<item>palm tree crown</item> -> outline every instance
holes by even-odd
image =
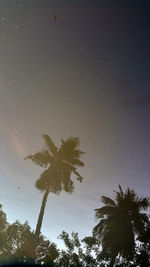
[[[111,267],[117,255],[124,257],[126,259],[132,259],[134,254],[135,249],[135,245],[136,239],[140,240],[140,237],[144,231],[145,227],[148,222],[148,217],[146,213],[140,212],[147,209],[149,205],[149,202],[147,198],[141,198],[136,195],[134,191],[129,188],[124,192],[119,184],[119,192],[115,192],[116,196],[115,201],[108,197],[102,195],[102,202],[106,205],[96,210],[96,218],[101,220],[94,228],[93,231],[94,235],[98,236],[100,238],[102,246],[102,251],[101,255],[107,259],[111,257],[112,263]]]
[[[40,212],[35,235],[39,236],[43,218],[46,203],[48,195],[51,192],[59,195],[62,190],[71,194],[74,190],[74,186],[73,182],[71,178],[72,173],[74,173],[79,181],[82,182],[82,176],[77,172],[76,167],[81,166],[83,168],[84,164],[79,158],[83,152],[78,149],[80,142],[79,138],[71,137],[64,141],[62,138],[61,145],[58,149],[51,138],[47,135],[43,135],[46,145],[46,149],[33,155],[29,155],[24,159],[31,159],[35,163],[42,167],[45,167],[46,169],[41,175],[39,179],[36,182],[36,187],[41,191],[45,191]]]

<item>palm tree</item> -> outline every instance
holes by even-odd
[[[142,198],[137,196],[134,191],[129,188],[124,193],[120,185],[119,186],[119,192],[115,192],[116,195],[115,200],[105,196],[102,196],[102,202],[106,205],[96,210],[96,218],[101,220],[93,229],[93,234],[98,237],[101,242],[102,248],[101,257],[102,257],[108,260],[110,259],[110,266],[114,266],[114,262],[117,256],[118,256],[126,260],[130,260],[133,258],[135,251],[135,243],[137,239],[140,240],[141,235],[144,233],[146,224],[148,223],[148,214],[141,212],[147,209],[149,205],[148,198]]]
[[[40,233],[47,199],[50,192],[52,193],[59,194],[63,189],[65,192],[72,193],[74,190],[74,186],[73,181],[70,179],[73,172],[81,183],[83,178],[82,178],[76,169],[76,166],[84,166],[83,162],[79,160],[80,157],[83,152],[78,149],[79,144],[80,142],[79,138],[70,137],[65,142],[62,138],[60,148],[57,148],[51,138],[47,135],[43,135],[46,145],[46,149],[33,155],[29,155],[24,159],[31,159],[35,163],[42,167],[45,167],[46,169],[41,175],[39,179],[35,182],[36,187],[42,192],[45,192],[43,198],[41,207],[35,232],[35,236],[38,237]]]

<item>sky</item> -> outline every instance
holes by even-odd
[[[71,136],[80,138],[80,150],[87,152],[81,157],[86,166],[78,170],[84,178],[82,185],[73,178],[75,185],[75,192],[71,195],[63,192],[58,196],[50,194],[47,203],[41,232],[61,248],[62,244],[57,238],[64,229],[67,233],[78,232],[80,238],[90,235],[97,222],[94,217],[94,209],[102,206],[100,199],[102,195],[113,197],[119,183],[124,190],[128,187],[133,188],[138,195],[149,196],[150,180],[150,57],[150,4],[148,0],[130,1],[110,0],[92,1],[42,0],[0,0],[0,159],[0,184],[1,188],[0,201],[10,223],[18,219],[22,224],[27,220],[33,229],[35,229],[43,194],[36,189],[34,184],[44,170],[33,163],[24,159],[27,155],[36,153],[44,148],[44,141],[41,134],[48,134],[58,147],[61,143],[61,138],[65,139]],[[51,16],[55,16],[54,21]]]

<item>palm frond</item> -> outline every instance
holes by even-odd
[[[67,138],[64,142],[63,138],[61,141],[62,141],[62,145],[61,146],[62,148],[67,147],[71,150],[75,150],[80,144],[80,139],[77,137],[71,137]]]
[[[80,155],[84,153],[85,152],[83,152],[78,149],[77,148],[80,142],[79,138],[77,138],[69,137],[68,139],[64,141],[62,138],[62,144],[60,148],[59,153],[63,159],[71,163],[72,160],[76,158],[77,159],[79,159]]]
[[[108,215],[114,214],[116,209],[114,207],[110,206],[104,206],[101,208],[95,209],[96,213],[95,212],[95,216],[98,220],[99,219],[104,217],[104,215],[110,216]]]
[[[72,172],[77,176],[77,181],[78,179],[81,183],[83,179],[83,178],[76,170],[76,168],[72,165],[65,161],[62,162],[62,163],[64,167],[65,168],[69,170],[70,172],[70,176]]]
[[[75,170],[77,169],[73,170],[74,174],[77,176],[77,180],[81,181],[79,182],[81,183],[83,179],[83,177]]]
[[[44,134],[43,133],[43,137],[46,143],[46,145],[49,150],[52,154],[52,155],[56,155],[57,153],[57,148],[53,141],[52,140],[48,135]]]
[[[63,188],[65,192],[72,194],[72,193],[74,190],[74,186],[73,182],[70,178],[69,176],[67,180],[65,176],[65,179],[63,181]]]
[[[71,164],[75,166],[79,166],[84,167],[84,163],[78,159],[76,158],[72,160]]]
[[[145,210],[150,206],[150,203],[149,199],[145,197],[145,198],[142,199],[142,198],[139,199],[138,204],[139,208]]]
[[[49,154],[47,150],[43,150],[43,151],[36,153],[32,155],[30,155],[26,157],[25,156],[25,160],[27,159],[31,159],[33,162],[42,167],[47,167],[49,163],[50,164],[51,164],[53,159],[53,157]]]
[[[115,201],[108,197],[104,196],[102,196],[101,199],[104,204],[109,205],[115,207],[116,205]]]
[[[121,193],[122,192],[114,191],[116,194],[116,198],[115,199],[118,206],[121,206],[121,203],[124,203],[124,195],[123,198]]]
[[[74,149],[73,157],[78,159],[82,154],[84,154],[86,153],[78,149],[76,149],[75,151]]]
[[[99,238],[101,236],[104,230],[106,224],[106,220],[104,219],[102,219],[93,229],[93,235],[99,235]]]
[[[45,190],[46,190],[49,185],[50,173],[49,169],[46,170],[41,174],[39,179],[37,179],[35,184],[36,188],[40,190],[41,192]]]
[[[118,185],[120,192],[121,196],[123,197],[124,194],[122,188],[120,184]]]
[[[61,180],[58,179],[57,174],[55,174],[55,171],[50,167],[41,174],[39,179],[36,181],[35,185],[41,192],[44,191],[48,188],[49,188],[49,192],[55,193],[55,194],[59,195],[62,189]]]

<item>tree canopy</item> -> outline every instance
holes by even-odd
[[[96,218],[100,220],[98,224],[93,228],[93,234],[97,236],[100,240],[102,247],[101,257],[105,259],[111,258],[112,267],[117,256],[125,259],[128,261],[133,259],[135,255],[136,244],[137,240],[141,241],[146,228],[149,222],[149,218],[147,214],[143,212],[149,208],[149,202],[148,198],[142,198],[137,196],[133,189],[128,188],[124,193],[120,185],[119,186],[119,191],[115,191],[115,200],[105,196],[102,196],[101,200],[105,205],[95,210],[95,214]]]

